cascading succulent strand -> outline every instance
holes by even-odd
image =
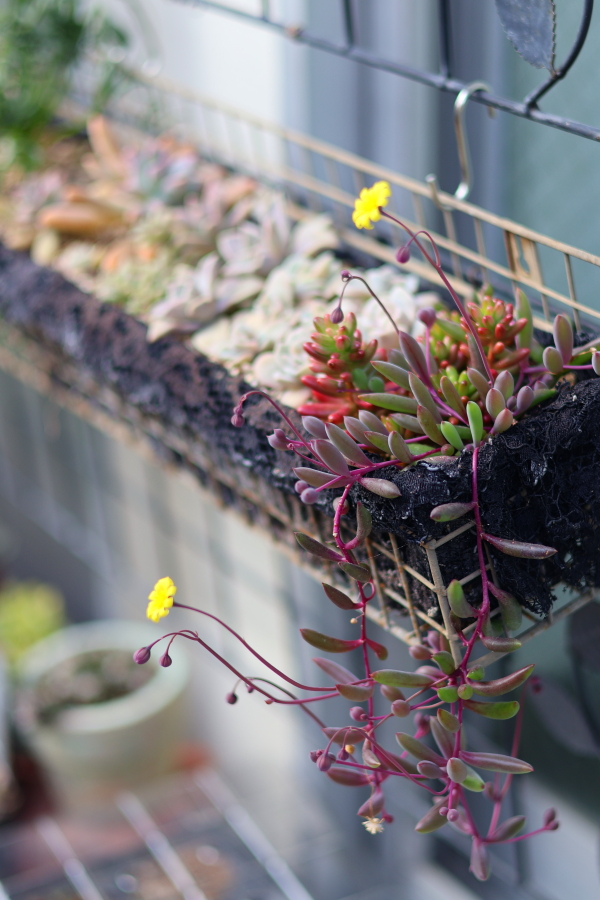
[[[278,427],[268,439],[273,449],[298,456],[296,491],[304,503],[314,504],[322,492],[336,490],[331,544],[325,544],[304,533],[295,534],[302,550],[337,567],[354,587],[349,593],[332,584],[323,584],[325,595],[358,629],[351,641],[304,628],[300,636],[317,651],[337,655],[360,650],[361,672],[355,673],[328,658],[316,657],[313,662],[332,682],[331,688],[301,684],[274,666],[216,616],[196,609],[223,627],[282,684],[241,673],[191,629],[171,632],[136,653],[137,662],[148,662],[154,644],[167,640],[160,664],[171,665],[170,648],[177,635],[199,644],[227,667],[248,692],[260,694],[267,704],[299,705],[322,730],[322,745],[309,755],[323,773],[338,784],[369,791],[358,810],[369,833],[378,834],[392,818],[386,808],[384,786],[390,778],[405,778],[430,793],[432,805],[415,829],[428,834],[449,824],[472,839],[471,872],[482,881],[490,875],[489,847],[518,841],[559,827],[554,810],[547,811],[540,827],[524,834],[525,818],[519,815],[502,820],[502,806],[514,776],[532,772],[531,765],[517,757],[523,708],[512,692],[538,689],[531,664],[497,679],[487,680],[483,668],[470,662],[478,640],[490,651],[506,654],[520,648],[521,608],[516,598],[489,580],[485,551],[486,544],[499,553],[540,561],[557,552],[553,548],[487,533],[479,506],[478,463],[483,446],[538,403],[553,396],[557,379],[582,368],[600,374],[600,353],[594,348],[574,348],[572,325],[563,315],[554,320],[554,346],[543,351],[534,339],[531,312],[526,296],[519,292],[515,306],[493,298],[490,291],[464,306],[443,273],[435,241],[425,232],[416,233],[383,210],[391,191],[383,181],[361,192],[353,217],[357,227],[371,227],[383,214],[402,227],[410,239],[398,252],[399,263],[407,263],[413,243],[441,277],[456,303],[457,313],[423,310],[424,343],[399,331],[399,348],[378,361],[370,350],[365,356],[354,318],[344,320],[341,300],[333,314],[317,325],[318,340],[309,348],[317,372],[350,373],[338,388],[357,413],[340,417],[340,406],[329,412],[314,404],[314,414],[302,417],[302,431],[264,391],[251,390],[241,398],[232,415],[233,426],[244,426],[243,406],[250,395],[262,395],[277,409],[288,431]],[[360,501],[354,504],[355,536],[345,539],[341,523],[350,516],[354,489],[357,485],[392,502],[401,494],[395,474],[423,459],[431,461],[461,453],[471,454],[471,500],[447,502],[431,510],[432,521],[449,522],[473,515],[481,584],[480,599],[467,598],[459,581],[453,580],[447,587],[446,636],[435,630],[414,634],[409,654],[419,664],[414,672],[378,667],[387,657],[387,649],[369,635],[366,610],[376,592],[371,572],[356,553],[372,531],[371,513]],[[463,723],[467,712],[498,721],[517,717],[511,755],[485,752],[469,747]],[[156,622],[177,607],[194,609],[174,601],[175,587],[169,578],[159,580],[149,598],[148,616]],[[328,726],[315,714],[313,704],[342,696],[351,704],[348,723]],[[469,797],[482,792],[492,803],[487,829],[472,814]],[[366,394],[351,372],[369,364],[382,380]],[[390,725],[414,715],[415,732],[396,731],[396,746],[391,751],[384,736]],[[379,715],[375,703],[376,688],[389,708]],[[235,689],[225,699],[236,703]],[[346,320],[346,331],[334,331]]]

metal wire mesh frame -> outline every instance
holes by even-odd
[[[384,225],[367,237],[350,226],[355,194],[369,179],[385,179],[393,186],[393,203],[411,202],[416,221],[407,223],[415,229],[427,227],[427,213],[439,213],[445,232],[431,232],[438,245],[447,252],[447,273],[456,291],[468,298],[474,286],[465,276],[465,265],[477,265],[485,281],[493,274],[510,290],[520,286],[537,292],[537,326],[550,330],[553,309],[570,311],[577,328],[600,320],[600,312],[580,302],[576,294],[571,259],[600,268],[600,257],[553,239],[437,190],[436,186],[411,179],[321,141],[249,115],[168,82],[136,75],[139,85],[157,95],[163,105],[178,101],[178,108],[169,112],[170,121],[187,122],[186,136],[194,140],[203,156],[250,174],[287,192],[290,213],[300,220],[310,210],[331,213],[345,245],[382,262],[394,263],[398,233]],[[320,539],[328,539],[325,517],[286,494],[259,483],[251,473],[212,464],[199,445],[188,446],[154,420],[150,422],[104,387],[93,389],[91,406],[85,399],[90,387],[86,384],[76,396],[43,373],[56,368],[56,360],[46,360],[47,351],[30,345],[18,360],[15,355],[16,335],[0,340],[0,367],[121,440],[132,441],[147,452],[147,436],[164,444],[205,473],[212,493],[222,499],[224,489],[247,521],[276,537],[297,562],[320,578],[331,571],[330,563],[306,565],[306,556],[288,543],[291,532],[300,529]],[[428,578],[403,560],[396,535],[390,534],[366,542],[366,554],[372,573],[378,605],[368,604],[367,616],[406,644],[417,642],[423,629],[432,628],[456,641],[437,550],[475,525],[471,520],[443,537],[421,545],[429,570]],[[597,593],[590,589],[570,599],[561,609],[542,620],[525,610],[528,627],[518,638],[526,642],[592,600]],[[544,280],[539,260],[540,246],[564,257],[568,294]],[[413,605],[410,581],[416,579],[437,597],[443,624]],[[486,253],[483,228],[501,231],[507,259],[501,262]],[[126,103],[115,112],[134,139],[141,137],[135,126],[137,103],[132,107]],[[458,240],[455,215],[472,224],[476,250]],[[376,561],[384,556],[395,565],[397,581],[392,587],[383,580]],[[437,276],[419,260],[412,258],[404,268],[429,281]],[[60,377],[63,384],[77,385],[79,375],[73,366]],[[480,574],[479,568],[461,578],[462,585],[475,580]],[[480,661],[486,664],[503,655],[488,652]]]
[[[316,35],[297,24],[287,24],[274,19],[271,0],[256,0],[261,14],[256,14],[217,0],[178,0],[178,2],[233,16],[244,21],[263,26],[295,42],[387,72],[457,96],[466,87],[466,83],[452,76],[452,10],[450,0],[438,0],[438,24],[440,53],[439,70],[435,72],[416,68],[384,57],[361,46],[355,13],[352,0],[338,0],[343,34],[342,41],[336,42]],[[578,31],[573,44],[561,65],[555,66],[542,83],[520,102],[496,95],[484,90],[473,95],[474,102],[549,126],[579,136],[596,141],[600,140],[600,129],[567,118],[542,111],[536,105],[557,83],[565,78],[578,57],[585,43],[591,22],[594,0],[584,0]]]
[[[535,325],[550,332],[554,313],[567,311],[572,317],[577,331],[584,325],[597,328],[600,310],[582,302],[577,293],[573,261],[600,269],[600,256],[554,239],[439,190],[434,180],[423,183],[312,137],[246,113],[167,80],[131,73],[136,82],[150,93],[156,103],[172,110],[165,115],[165,122],[186,124],[184,131],[204,155],[283,189],[291,200],[291,214],[301,219],[308,210],[329,212],[335,220],[343,242],[354,250],[380,261],[396,265],[395,251],[403,239],[402,231],[382,221],[369,234],[355,230],[350,215],[358,191],[376,178],[387,180],[393,188],[390,212],[410,210],[403,218],[412,230],[428,229],[445,257],[447,274],[454,289],[465,298],[473,295],[474,279],[492,283],[495,289],[510,296],[518,286],[528,291],[536,313]],[[540,250],[558,256],[564,268],[566,287],[544,279]],[[438,276],[414,254],[403,268],[428,282],[436,282]],[[136,123],[136,106],[125,103],[117,112],[126,122]],[[504,259],[491,254],[485,247],[504,245]]]

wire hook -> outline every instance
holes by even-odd
[[[472,95],[480,90],[488,92],[492,89],[488,84],[482,81],[474,81],[463,88],[457,95],[454,105],[454,122],[461,175],[461,180],[454,194],[457,199],[466,200],[470,193],[472,186],[472,165],[464,118],[467,104]],[[431,174],[426,177],[426,181],[430,186],[433,203],[442,211],[447,211],[450,207],[444,206],[440,199],[437,175]]]

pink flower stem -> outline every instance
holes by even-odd
[[[203,610],[186,605],[175,601],[173,607],[188,609],[213,620],[226,629],[230,633],[251,653],[263,664],[280,677],[297,688],[315,692],[330,692],[329,688],[307,686],[297,682],[287,676],[277,668],[270,663],[256,651],[233,629],[224,622],[214,615]]]
[[[449,292],[472,335],[479,351],[482,363],[486,371],[490,385],[494,382],[490,366],[478,333],[462,302],[444,272],[435,242],[429,233],[424,230],[416,234],[401,221],[390,214],[381,209],[382,215],[399,225],[411,237],[428,263],[435,269]],[[435,261],[429,254],[418,239],[417,234],[424,234],[431,243],[435,253]]]

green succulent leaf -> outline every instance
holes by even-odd
[[[474,692],[480,695],[492,697],[499,696],[516,689],[522,685],[530,676],[536,664],[531,664],[508,675],[498,679],[490,681],[480,681],[476,682],[472,685]]]
[[[396,687],[418,688],[430,685],[434,680],[431,676],[413,672],[407,672],[389,669],[372,672],[373,679],[380,684]]]
[[[515,716],[519,710],[520,706],[518,701],[505,701],[486,703],[472,700],[463,701],[466,708],[484,717],[493,719],[502,720],[511,718]]]
[[[480,444],[484,434],[482,411],[476,402],[470,400],[467,404],[466,408],[468,420],[473,442],[476,447]]]
[[[436,507],[430,512],[430,517],[433,521],[442,522],[452,521],[465,515],[475,507],[475,502],[451,502]]]
[[[376,392],[374,393],[360,394],[358,398],[375,406],[395,412],[410,414],[415,413],[417,409],[417,402],[414,398],[391,393],[385,393]]]

